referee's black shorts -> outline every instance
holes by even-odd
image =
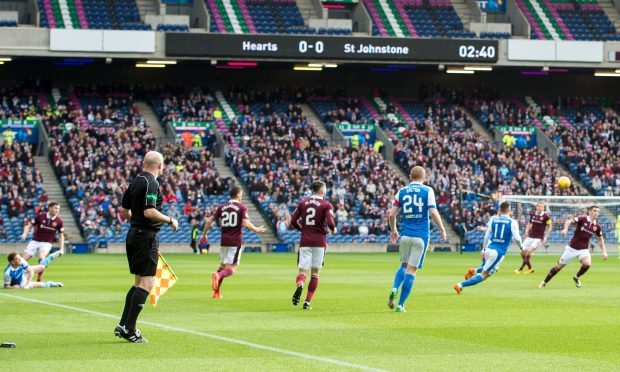
[[[159,242],[156,231],[131,227],[128,232],[126,240],[126,250],[130,273],[135,275],[146,276],[155,276],[157,267]]]

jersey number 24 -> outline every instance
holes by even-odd
[[[403,198],[403,209],[404,213],[413,213],[413,206],[417,206],[418,208],[418,213],[422,213],[423,208],[424,204],[422,198],[418,198],[418,195],[414,194],[413,196],[411,195],[404,195]]]

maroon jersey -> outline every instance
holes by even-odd
[[[55,239],[56,232],[63,233],[64,231],[63,223],[61,219],[58,215],[52,218],[48,213],[41,212],[33,219],[29,222],[34,226],[34,233],[33,240],[38,242],[42,242],[53,243]]]
[[[240,247],[243,243],[243,234],[242,232],[243,220],[248,218],[248,208],[244,205],[236,201],[230,201],[219,206],[217,208],[213,214],[213,217],[220,220],[221,232],[221,246],[226,247]]]
[[[596,223],[596,221],[591,221],[589,217],[585,216],[579,216],[574,218],[576,225],[574,234],[568,246],[578,250],[584,249],[588,249],[589,241],[593,235],[602,236],[602,228],[600,224]]]
[[[291,221],[291,226],[302,232],[301,233],[300,247],[327,247],[326,236],[328,232],[327,228],[334,229],[335,227],[333,208],[332,204],[317,196],[312,196],[307,198],[302,199],[293,214]]]
[[[547,227],[552,224],[550,217],[545,213],[541,214],[533,213],[530,217],[530,221],[531,227],[527,237],[531,238],[540,239],[544,238],[545,231]]]

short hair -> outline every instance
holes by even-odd
[[[588,210],[588,211],[592,211],[594,208],[595,210],[595,208],[600,210],[599,206],[595,205],[593,205],[589,207]]]
[[[510,209],[510,202],[506,201],[506,202],[501,203],[499,207],[501,213],[505,213],[506,212]]]
[[[425,176],[425,170],[423,167],[419,166],[415,166],[411,169],[410,174],[410,179],[415,180],[420,180],[424,178]]]
[[[13,261],[18,254],[17,252],[12,252],[8,254],[7,259],[9,263]]]
[[[230,190],[229,194],[231,198],[237,198],[238,196],[241,192],[242,191],[241,187],[237,186],[233,186]]]
[[[315,193],[319,192],[322,188],[326,187],[326,185],[324,182],[320,181],[314,181],[311,186],[312,192]]]
[[[55,206],[59,206],[59,204],[60,203],[56,202],[53,201],[49,203],[48,206],[49,209],[53,208]]]

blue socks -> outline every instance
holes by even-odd
[[[44,284],[44,288],[50,288],[52,286],[52,282],[50,281],[49,281]]]
[[[483,271],[484,262],[480,267],[476,268],[476,273],[479,274]]]
[[[410,274],[406,274],[402,285],[402,289],[399,301],[399,306],[404,306],[404,304],[408,297],[413,287],[415,276]]]
[[[393,288],[394,288],[398,289],[401,285],[405,279],[406,267],[401,265],[397,271],[396,272],[394,280]]]
[[[482,276],[479,274],[477,274],[469,279],[460,283],[462,287],[466,287],[476,285],[482,282],[483,280]]]

